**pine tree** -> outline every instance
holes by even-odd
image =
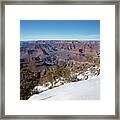
[[[39,81],[37,80],[36,79],[33,73],[33,71],[32,73],[29,69],[23,68],[22,70],[21,68],[20,75],[20,98],[21,100],[25,100],[30,99],[28,98],[32,95],[32,91],[35,86],[37,86]]]

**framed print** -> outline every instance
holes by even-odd
[[[6,119],[59,119],[76,119],[87,119],[113,118],[119,119],[119,99],[118,95],[119,73],[118,69],[119,31],[119,2],[115,1],[42,1],[23,1],[9,2],[5,1],[1,3],[2,10],[1,17],[2,22],[1,26],[1,53],[2,51],[1,60],[1,98],[1,118]]]

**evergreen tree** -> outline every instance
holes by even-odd
[[[36,79],[33,72],[32,73],[29,69],[23,68],[22,70],[21,68],[20,75],[20,99],[22,100],[26,100],[32,95],[32,91],[35,86],[37,86],[39,81],[37,80]]]

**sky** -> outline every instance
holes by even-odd
[[[57,39],[63,40],[61,39],[80,40],[99,40],[100,38],[100,21],[98,20],[20,20],[20,40],[23,41],[38,40],[45,39],[43,40],[48,39],[52,40]]]

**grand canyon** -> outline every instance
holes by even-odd
[[[93,75],[99,75],[100,73],[100,41],[90,41],[70,40],[38,40],[34,41],[20,41],[20,98],[21,100],[28,99],[34,94],[38,93],[40,92],[34,90],[35,86],[40,86],[47,87],[47,89],[51,89],[58,86],[63,85],[66,83],[79,81],[83,79],[87,80],[89,76],[88,76],[87,72],[89,71],[90,72],[95,74]],[[80,77],[76,77],[81,75],[85,77],[84,78]],[[26,77],[29,78],[25,81]]]

